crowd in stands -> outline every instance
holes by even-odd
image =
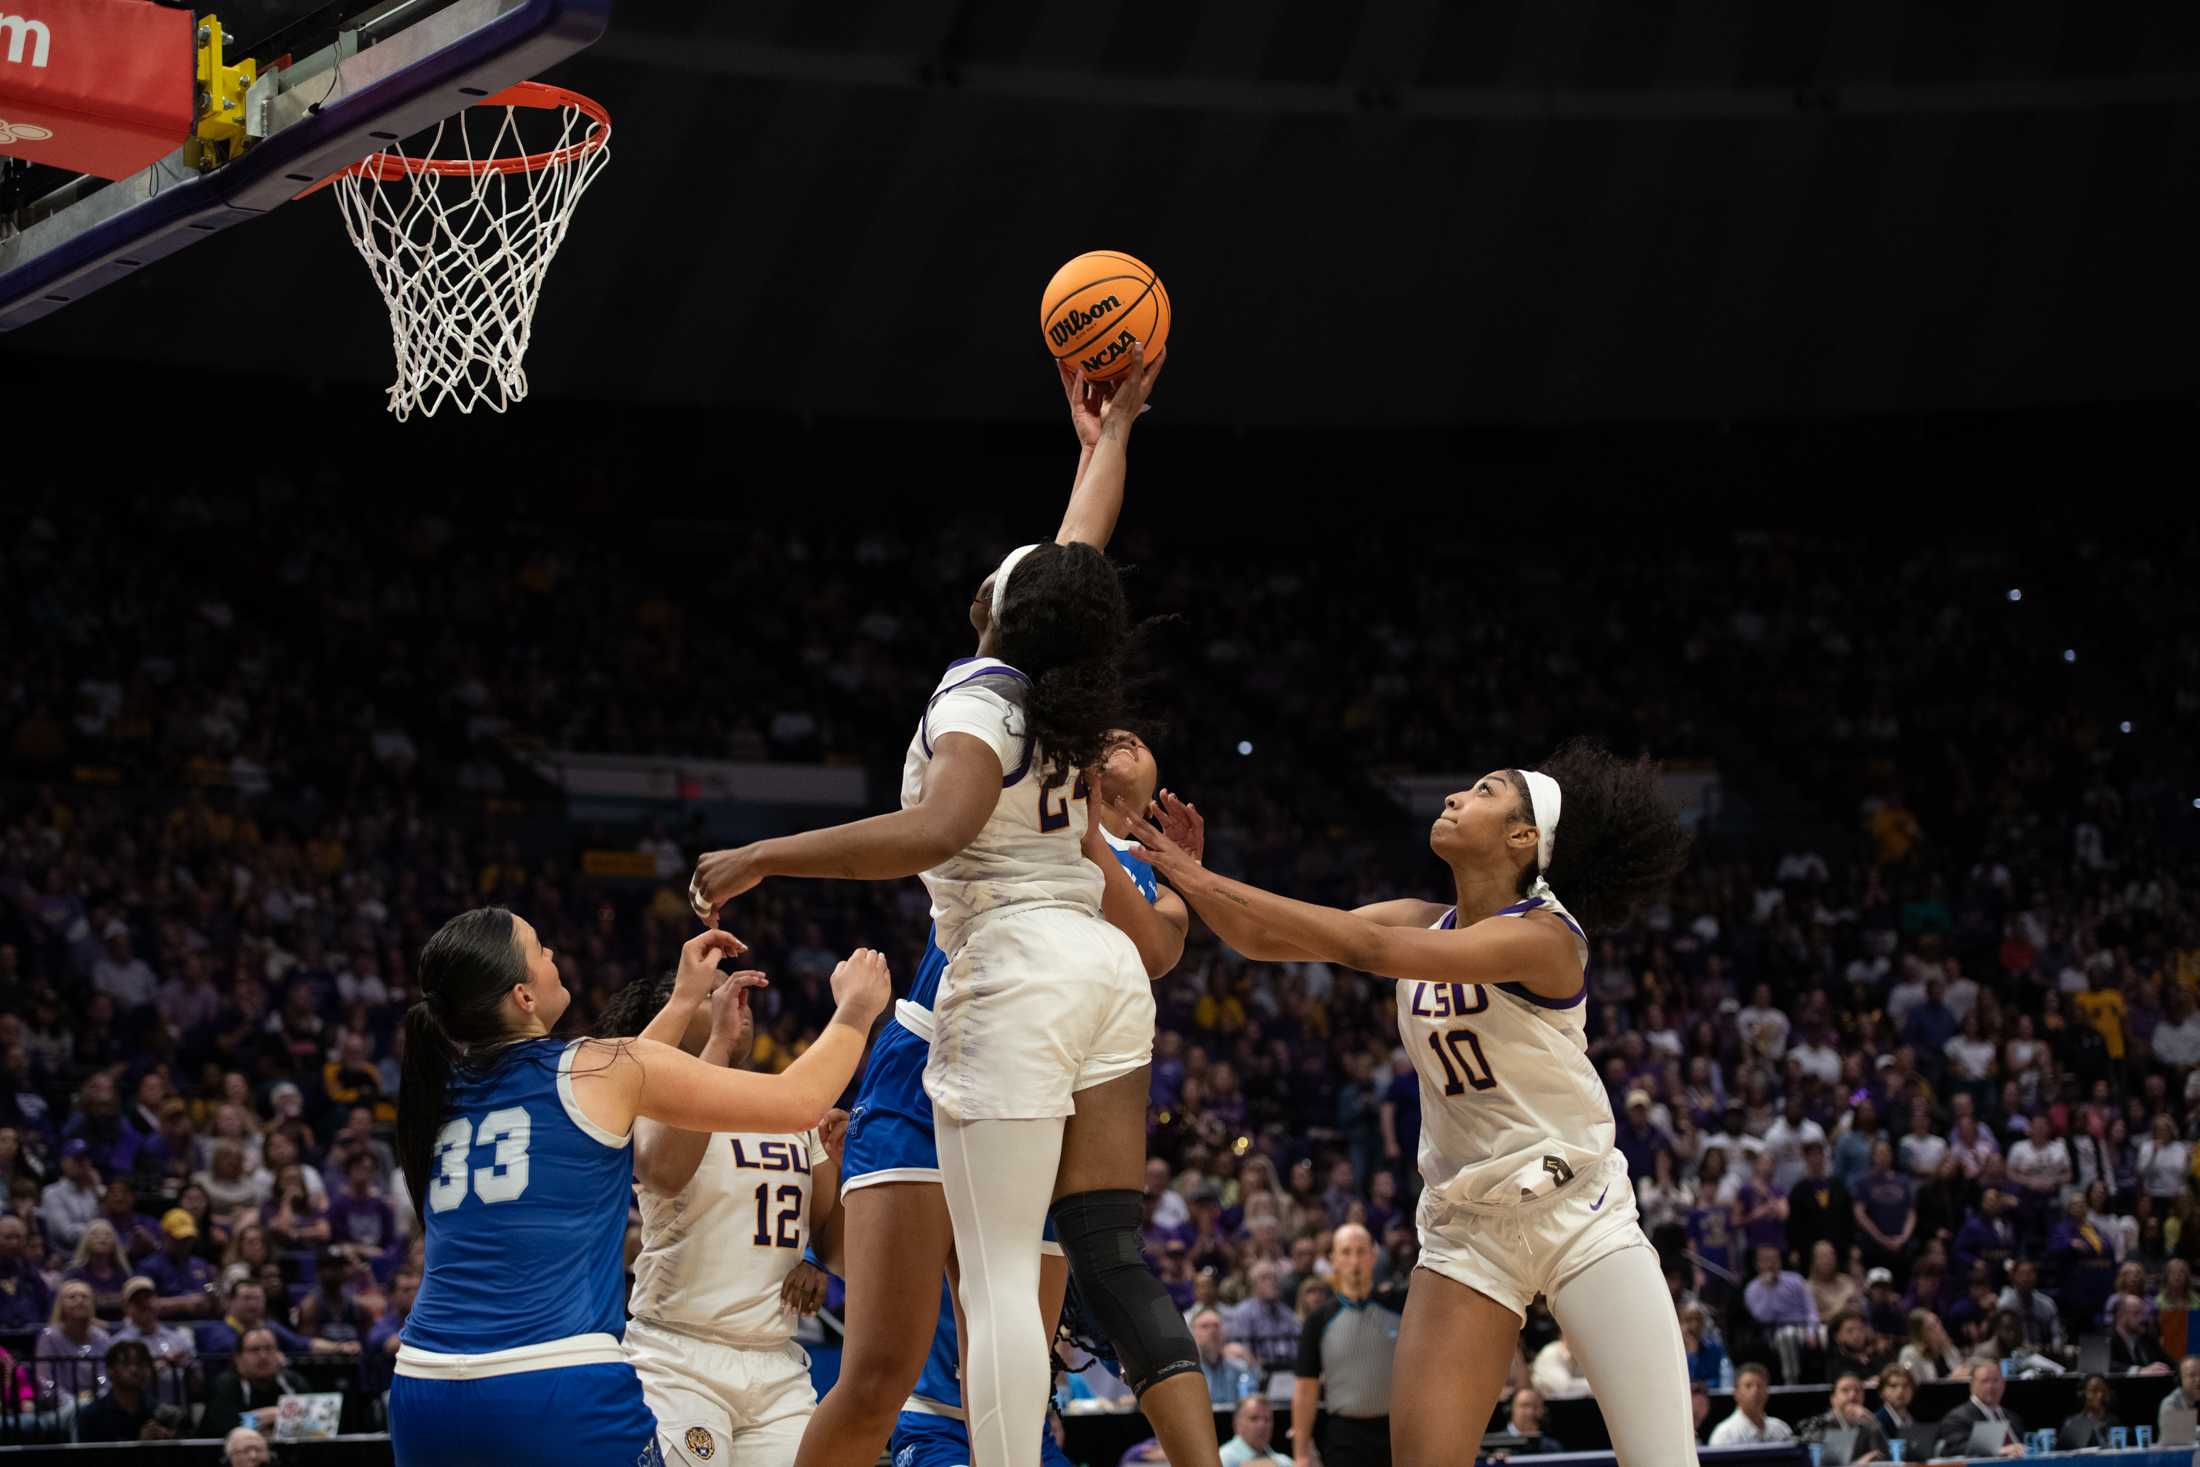
[[[1707,812],[1690,872],[1630,930],[1593,935],[1590,1041],[1701,1383],[1747,1404],[1765,1383],[1857,1381],[1883,1403],[1901,1383],[2093,1372],[2176,1372],[2200,1254],[2200,879],[2171,747],[2200,724],[2190,633],[2121,683],[2067,675],[2013,610],[2006,562],[1913,560],[1844,580],[1846,547],[1752,540],[1615,562],[1595,605],[1563,602],[1560,566],[1529,565],[1512,600],[1454,574],[1401,574],[1361,547],[1168,550],[1165,535],[1126,531],[1136,605],[1183,618],[1159,652],[1162,776],[1207,813],[1210,863],[1321,901],[1442,894],[1442,875],[1381,783],[1389,774],[1531,758],[1569,732],[1721,761],[1730,809]],[[705,578],[577,533],[495,536],[436,515],[299,514],[301,490],[266,480],[242,500],[169,497],[137,507],[170,553],[135,558],[59,495],[16,509],[0,548],[12,635],[0,647],[0,1324],[10,1416],[81,1436],[216,1435],[303,1378],[375,1398],[418,1276],[418,1227],[388,1145],[413,953],[447,915],[487,901],[513,906],[554,946],[582,1028],[623,983],[668,966],[692,924],[681,889],[702,836],[678,811],[643,828],[570,821],[524,757],[537,748],[863,763],[885,791],[924,692],[966,641],[961,606],[999,548],[967,527],[841,537],[819,524],[742,542]],[[1303,1320],[1322,1305],[1335,1230],[1365,1227],[1385,1283],[1413,1268],[1419,1086],[1396,1041],[1389,984],[1320,963],[1249,964],[1199,934],[1160,988],[1145,1236],[1153,1266],[1194,1325],[1217,1402],[1286,1397]],[[919,886],[768,882],[728,920],[773,971],[754,1062],[784,1067],[829,1008],[824,979],[850,945],[884,946],[905,979],[925,935]],[[1586,1389],[1553,1323],[1538,1311],[1525,1336],[1517,1411]],[[653,882],[584,876],[579,850],[614,840],[657,857]],[[2130,575],[2091,616],[2137,616],[2174,594],[2165,577]]]

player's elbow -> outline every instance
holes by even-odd
[[[978,837],[990,812],[981,808],[964,808],[959,805],[950,805],[943,808],[917,807],[919,818],[912,836],[912,844],[921,863],[920,870],[929,870],[960,854]]]
[[[692,1167],[682,1174],[677,1167],[653,1153],[637,1151],[634,1163],[635,1182],[645,1190],[656,1195],[670,1197],[678,1194],[693,1176]]]
[[[1166,926],[1162,932],[1152,935],[1139,943],[1140,955],[1150,981],[1162,978],[1172,971],[1181,959],[1185,944],[1184,932]]]
[[[799,1133],[818,1125],[838,1093],[838,1087],[827,1093],[821,1085],[789,1072],[776,1078],[767,1097],[757,1108],[757,1117],[748,1129],[772,1133]]]

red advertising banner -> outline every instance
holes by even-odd
[[[133,0],[0,0],[0,153],[112,179],[125,178],[183,144],[193,125],[195,77],[194,19],[191,12]]]

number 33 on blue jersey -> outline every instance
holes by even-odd
[[[429,1211],[446,1212],[458,1206],[466,1197],[470,1181],[473,1193],[488,1204],[510,1201],[523,1195],[529,1183],[528,1149],[532,1127],[528,1112],[522,1107],[509,1107],[490,1112],[481,1118],[477,1137],[473,1120],[462,1116],[449,1121],[438,1134],[436,1144],[436,1175],[430,1184]],[[493,1147],[493,1165],[469,1170],[468,1162],[473,1146]]]

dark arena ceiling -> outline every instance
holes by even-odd
[[[556,397],[887,419],[1019,420],[1056,412],[1037,333],[1037,295],[1057,263],[1086,248],[1128,249],[1158,266],[1177,306],[1168,402],[1189,420],[1221,427],[1451,425],[1958,411],[2181,398],[2200,386],[2194,233],[2200,164],[2200,7],[2012,3],[1689,6],[1631,0],[1360,5],[1324,0],[1087,1],[915,0],[843,5],[625,1],[609,38],[551,78],[599,97],[615,116],[613,158],[552,269],[528,363],[539,413]],[[313,197],[1,340],[9,357],[107,358],[373,385],[389,372],[385,315],[327,197]]]

